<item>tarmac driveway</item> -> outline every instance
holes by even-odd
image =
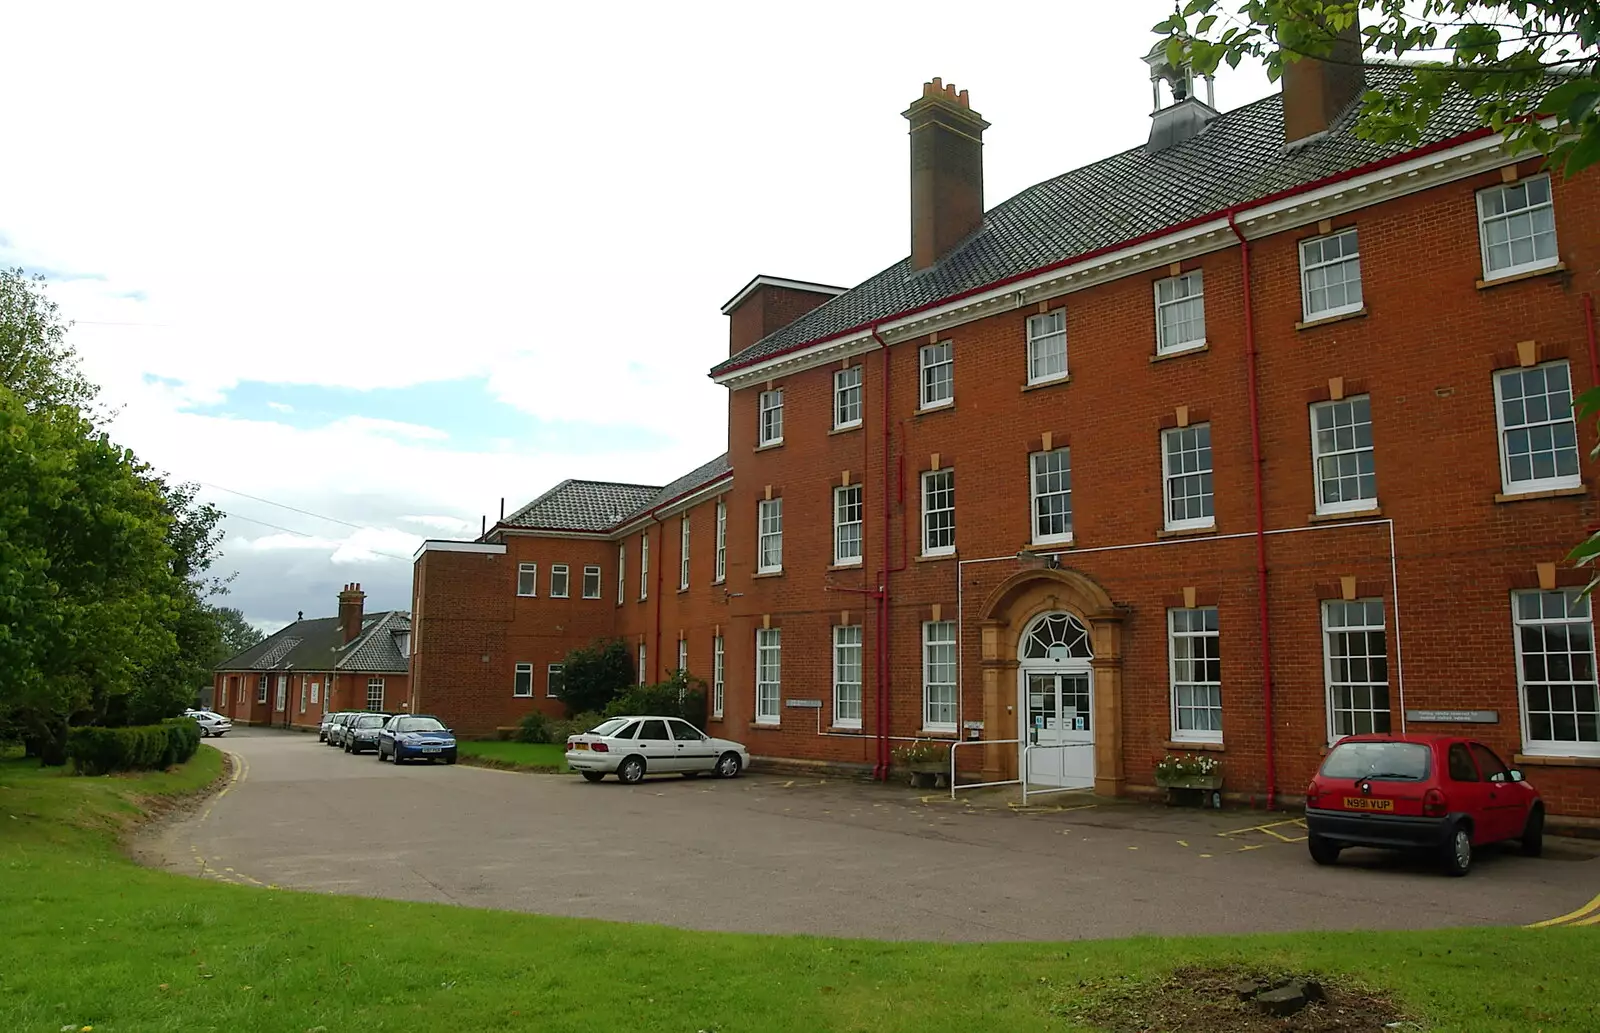
[[[154,829],[135,849],[145,863],[232,882],[717,930],[936,940],[1054,940],[1134,935],[1532,923],[1573,912],[1600,893],[1600,863],[1591,844],[1553,840],[1546,859],[1525,859],[1508,850],[1484,853],[1469,878],[1451,879],[1408,860],[1353,849],[1336,869],[1313,868],[1291,815],[1186,812],[1057,796],[1023,812],[996,798],[951,804],[947,796],[861,783],[753,775],[729,781],[658,779],[636,787],[446,765],[396,766],[328,748],[305,734],[240,729],[216,744],[236,756],[235,778],[223,795],[190,816]]]

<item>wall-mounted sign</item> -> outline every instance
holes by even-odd
[[[963,727],[968,730],[982,730],[985,726],[983,721],[963,721]]]
[[[821,709],[823,702],[819,699],[787,699],[785,702],[786,707],[790,708],[809,709]]]
[[[1407,722],[1426,723],[1475,723],[1496,724],[1500,722],[1497,710],[1406,710],[1406,718]]]

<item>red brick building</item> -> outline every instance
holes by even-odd
[[[1600,381],[1592,302],[1600,192],[1592,175],[1568,181],[1511,157],[1460,98],[1444,104],[1415,148],[1367,143],[1351,132],[1362,77],[1317,60],[1292,64],[1281,94],[1223,114],[1194,96],[1192,76],[1152,58],[1153,82],[1178,97],[1155,111],[1149,144],[1046,181],[986,210],[982,190],[982,121],[961,93],[934,80],[911,106],[911,255],[850,290],[760,276],[729,302],[731,356],[711,372],[730,391],[728,456],[663,490],[568,481],[470,543],[428,542],[415,562],[414,704],[471,731],[508,723],[529,707],[552,708],[548,665],[599,633],[636,641],[648,679],[679,665],[717,686],[712,732],[746,740],[755,756],[883,771],[891,748],[917,736],[969,742],[960,766],[991,781],[1016,776],[1025,738],[1058,748],[1030,751],[1031,780],[1116,794],[1151,788],[1155,763],[1169,751],[1208,751],[1221,758],[1229,792],[1279,800],[1297,798],[1333,738],[1362,730],[1465,731],[1480,737],[1536,780],[1554,813],[1600,818],[1600,753],[1592,615],[1562,557],[1596,522],[1590,427],[1574,420],[1572,396]],[[553,599],[547,583],[559,563],[570,589]],[[1366,83],[1379,88],[1402,70],[1372,69]],[[601,588],[589,599],[575,587],[592,570]]]
[[[298,619],[254,647],[225,661],[214,670],[214,710],[238,723],[298,728],[317,728],[324,713],[357,710],[393,713],[409,704],[411,615],[403,611],[364,612],[364,595],[359,584],[349,584],[339,592],[337,617]]]

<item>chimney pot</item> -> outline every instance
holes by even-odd
[[[338,597],[338,615],[341,628],[343,644],[347,644],[360,635],[364,613],[364,596],[358,583],[349,583]]]
[[[982,225],[984,210],[982,158],[982,134],[990,125],[971,109],[967,91],[958,92],[953,84],[946,86],[940,76],[924,85],[923,93],[902,115],[910,121],[911,209],[911,262],[913,270],[929,269]]]

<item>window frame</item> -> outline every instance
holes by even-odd
[[[1561,264],[1558,229],[1555,224],[1553,182],[1548,172],[1519,178],[1513,182],[1496,184],[1476,192],[1475,201],[1483,278],[1485,284],[1555,267]],[[1548,259],[1535,259],[1532,263],[1515,264],[1493,272],[1490,268],[1490,244],[1487,231],[1490,220],[1509,220],[1517,214],[1527,213],[1547,209],[1551,212],[1550,236],[1555,247],[1554,254]],[[1488,215],[1485,211],[1485,199],[1494,194],[1504,194],[1539,179],[1545,180],[1548,200],[1538,205],[1532,205],[1499,215]]]
[[[1163,509],[1163,529],[1169,531],[1177,531],[1211,529],[1215,527],[1215,458],[1208,420],[1181,427],[1168,428],[1161,431],[1160,442],[1162,469]],[[1210,475],[1211,483],[1209,494],[1211,501],[1211,513],[1205,516],[1174,519],[1172,515],[1173,491],[1173,482],[1179,478]],[[1174,473],[1171,468],[1171,454],[1168,447],[1168,440],[1174,435],[1197,434],[1203,429],[1206,435],[1205,451],[1211,455],[1210,466],[1192,472],[1182,471]]]
[[[517,574],[516,595],[521,598],[537,598],[537,583],[538,563],[518,563]],[[524,591],[525,583],[528,590]]]
[[[930,732],[953,733],[959,730],[961,716],[958,710],[960,701],[956,691],[959,680],[957,653],[958,632],[952,620],[922,622],[922,731]],[[933,682],[932,677],[934,664],[933,649],[947,647],[950,651],[947,665],[950,669],[950,681]],[[950,699],[937,704],[942,708],[949,707],[953,717],[949,722],[932,720],[933,699],[931,690],[936,686],[949,689]],[[934,641],[931,634],[935,628],[949,629],[950,638]],[[938,663],[943,665],[947,662],[941,659]]]
[[[783,508],[781,495],[773,498],[758,500],[757,569],[757,574],[774,574],[781,573],[783,569]],[[776,563],[768,563],[768,544],[771,540],[776,542]],[[775,529],[769,528],[769,514],[775,514]]]
[[[1177,275],[1165,277],[1154,281],[1152,287],[1154,303],[1156,342],[1156,355],[1174,355],[1204,348],[1207,342],[1203,269],[1195,269]],[[1192,301],[1197,301],[1199,306],[1200,337],[1174,343],[1167,340],[1162,316],[1165,311]],[[1179,284],[1192,280],[1199,288],[1192,293],[1166,300],[1162,299],[1162,287],[1166,284]]]
[[[767,727],[775,727],[781,723],[782,687],[781,628],[757,628],[755,632],[755,724]],[[769,653],[773,661],[770,669],[775,680],[763,680],[763,658]],[[764,691],[770,687],[772,691],[770,711],[765,709]]]
[[[560,699],[560,693],[557,689],[557,679],[560,679],[561,688],[564,688],[564,662],[547,663],[546,698]]]
[[[1517,367],[1497,370],[1492,374],[1497,436],[1497,450],[1500,460],[1503,493],[1508,495],[1567,489],[1582,486],[1582,471],[1583,451],[1577,423],[1574,388],[1569,360],[1560,359],[1525,367]],[[1510,376],[1522,376],[1536,369],[1547,369],[1562,365],[1566,368],[1568,419],[1573,428],[1574,444],[1573,448],[1578,466],[1575,474],[1519,481],[1513,481],[1511,473],[1511,458],[1507,446],[1508,429],[1505,423],[1503,381]],[[1560,422],[1548,420],[1537,423],[1523,422],[1516,430],[1541,425],[1554,428]]]
[[[550,568],[550,578],[549,597],[565,599],[570,597],[570,568],[568,564],[552,564]],[[557,578],[559,574],[561,590],[557,592]]]
[[[864,365],[859,364],[835,371],[834,378],[834,410],[833,429],[842,431],[862,426],[864,417]],[[841,419],[847,409],[852,403],[855,413],[854,417],[849,419]],[[854,403],[844,401],[846,393],[854,391]],[[854,384],[842,383],[849,374],[854,374]]]
[[[620,606],[624,604],[626,597],[626,579],[625,572],[626,542],[618,542],[617,592],[616,605]]]
[[[783,391],[781,387],[762,391],[758,399],[758,430],[757,447],[762,448],[782,445],[784,438],[784,404]]]
[[[726,518],[727,514],[726,503],[724,499],[719,498],[716,504],[715,519],[715,556],[713,584],[722,584],[726,579]]]
[[[688,645],[686,637],[678,639],[677,666],[676,670],[687,675],[688,669]]]
[[[956,519],[953,465],[936,470],[922,471],[920,479],[921,526],[921,556],[926,557],[950,556],[956,554]],[[950,504],[948,508],[929,509],[929,483],[931,479],[945,475],[949,477]],[[949,532],[949,544],[930,546],[932,528],[929,519],[934,513],[950,513]]]
[[[680,591],[687,590],[690,584],[690,547],[691,527],[689,514],[686,512],[680,516],[680,581],[678,586]]]
[[[639,601],[644,601],[648,599],[650,550],[649,545],[649,532],[646,530],[640,533],[640,565],[639,588]]]
[[[637,676],[638,678],[637,685],[647,685],[648,652],[646,643],[642,641],[638,644],[637,651],[637,663],[638,667]]]
[[[534,666],[532,662],[516,662],[514,666],[513,689],[513,698],[534,698]],[[522,691],[522,680],[525,676],[526,680],[526,691]]]
[[[1069,352],[1065,306],[1028,316],[1025,325],[1027,376],[1027,385],[1032,386],[1067,380],[1070,375]],[[1040,375],[1035,372],[1040,356],[1035,352],[1038,346],[1059,337],[1061,370],[1057,372]],[[1060,324],[1059,329],[1050,329],[1040,333],[1036,328],[1044,322],[1056,317]]]
[[[1387,607],[1383,598],[1367,596],[1351,600],[1322,600],[1319,606],[1319,622],[1321,631],[1324,674],[1324,701],[1326,729],[1330,746],[1346,735],[1363,734],[1354,731],[1340,733],[1336,728],[1334,689],[1336,684],[1349,686],[1364,685],[1370,690],[1381,683],[1370,680],[1363,682],[1335,682],[1333,678],[1333,653],[1331,647],[1331,635],[1337,631],[1383,632],[1384,638],[1385,679],[1381,682],[1387,702],[1388,728],[1378,733],[1375,718],[1373,728],[1374,734],[1389,734],[1394,728],[1394,697],[1388,677],[1388,660]],[[1330,607],[1349,603],[1378,604],[1383,620],[1383,625],[1343,625],[1337,628],[1329,627]],[[1375,715],[1380,711],[1370,705],[1365,711]],[[1362,654],[1370,659],[1374,654]],[[1351,713],[1359,712],[1352,706]]]
[[[1222,681],[1220,673],[1220,615],[1218,606],[1196,606],[1192,607],[1172,607],[1167,609],[1167,629],[1169,674],[1170,738],[1175,742],[1223,744],[1223,728]],[[1181,639],[1193,640],[1212,639],[1217,645],[1218,679],[1214,682],[1191,679],[1180,681],[1177,643]],[[1202,708],[1192,705],[1186,708],[1180,706],[1178,699],[1179,684],[1194,687],[1204,687],[1215,690],[1217,705]],[[1200,710],[1214,710],[1217,716],[1218,729],[1180,729],[1179,709]],[[1209,610],[1217,615],[1215,629],[1202,628],[1199,632],[1192,629],[1179,631],[1176,626],[1178,613],[1202,613]],[[1196,659],[1192,649],[1188,662],[1193,663]]]
[[[1532,737],[1528,699],[1522,628],[1527,627],[1569,626],[1587,624],[1589,631],[1589,658],[1591,682],[1600,681],[1600,669],[1596,668],[1595,635],[1592,599],[1588,600],[1588,616],[1554,620],[1521,618],[1518,609],[1519,597],[1560,593],[1575,594],[1577,590],[1557,588],[1551,591],[1537,589],[1511,591],[1510,598],[1522,750],[1525,755],[1547,757],[1600,757],[1600,742],[1573,741],[1553,739],[1539,740]],[[1576,690],[1582,683],[1570,678],[1566,683]],[[1552,686],[1562,683],[1547,681],[1540,684]],[[1596,695],[1600,698],[1600,684],[1596,685]],[[1556,712],[1552,703],[1550,714]],[[1578,712],[1575,702],[1574,713]]]
[[[1057,448],[1030,453],[1028,457],[1028,473],[1030,504],[1030,544],[1071,544],[1074,539],[1072,504],[1070,445]],[[1064,453],[1067,463],[1066,475],[1067,485],[1065,491],[1046,492],[1045,497],[1066,496],[1066,519],[1067,527],[1066,532],[1040,535],[1041,515],[1039,505],[1040,498],[1038,461]],[[1047,470],[1043,476],[1051,476]]]
[[[1370,395],[1362,394],[1335,400],[1330,400],[1314,403],[1308,406],[1315,512],[1320,515],[1327,514],[1363,512],[1379,508],[1376,486],[1375,444],[1371,436],[1372,421]],[[1369,498],[1328,502],[1323,496],[1322,461],[1326,458],[1335,458],[1345,455],[1358,456],[1364,452],[1372,455],[1373,477],[1373,495]],[[1319,451],[1319,429],[1317,419],[1319,410],[1330,410],[1340,406],[1353,406],[1359,402],[1367,402],[1367,421],[1369,444],[1364,449],[1359,447],[1343,451],[1337,448],[1326,456]],[[1352,411],[1352,428],[1359,426]],[[1359,482],[1360,474],[1358,469],[1357,476]]]
[[[947,339],[942,341],[926,344],[920,347],[918,353],[919,387],[919,412],[931,411],[954,405],[953,370],[953,340]],[[930,371],[941,367],[948,367],[947,392],[943,398],[930,399]],[[930,355],[941,349],[944,349],[944,357],[932,362],[929,361]]]
[[[601,594],[603,573],[600,565],[585,565],[583,569],[583,581],[581,587],[581,599],[592,599],[597,600],[601,598]],[[591,594],[589,586],[591,573],[593,577],[593,591]]]
[[[366,712],[371,713],[382,713],[385,699],[385,679],[381,677],[370,677],[367,683]],[[377,707],[373,706],[374,690],[377,695]]]
[[[1364,283],[1361,272],[1359,234],[1357,226],[1348,226],[1302,240],[1298,243],[1303,321],[1309,323],[1341,316],[1361,311],[1365,306]],[[1308,275],[1314,270],[1340,266],[1354,261],[1357,269],[1356,281],[1359,296],[1356,302],[1316,312],[1311,311],[1311,288]],[[1326,241],[1342,238],[1347,235],[1356,237],[1356,252],[1352,255],[1343,255],[1331,261],[1323,260],[1308,266],[1307,255],[1308,248]]]
[[[837,728],[862,729],[864,695],[863,664],[863,625],[835,625],[832,630],[832,726]],[[842,716],[844,690],[854,686],[853,717]],[[849,669],[850,665],[844,658],[843,651],[854,650],[854,681],[847,681],[841,677],[841,671]],[[841,642],[841,638],[854,638],[853,642]]]
[[[711,717],[719,719],[723,717],[725,697],[725,665],[724,636],[716,633],[713,637],[713,659]]]
[[[864,561],[864,489],[860,483],[835,486],[833,490],[833,567],[860,567]],[[854,555],[846,556],[841,554],[841,529],[855,527]],[[856,519],[852,521],[842,519],[846,504],[841,500],[852,492],[855,496]]]
[[[264,705],[268,703],[269,685],[268,675],[262,674],[258,676],[257,695],[256,703],[259,705]]]

